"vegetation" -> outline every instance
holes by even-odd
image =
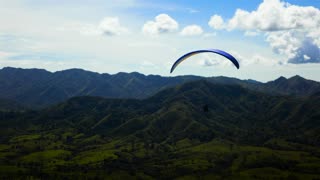
[[[213,84],[207,81],[195,81],[164,90],[149,98],[143,100],[125,99],[106,99],[98,97],[76,97],[57,105],[42,110],[19,112],[1,111],[0,116],[0,179],[7,179],[110,179],[265,179],[320,179],[320,113],[318,109],[320,102],[320,96],[291,97],[287,96],[276,96],[255,92],[236,85],[223,85]],[[208,105],[209,112],[203,112],[203,105]]]
[[[188,82],[200,80],[207,80],[212,83],[218,84],[237,85],[253,90],[274,95],[291,95],[300,96],[311,95],[320,91],[320,83],[297,76],[287,79],[282,77],[274,81],[263,83],[252,80],[240,80],[235,78],[221,77],[213,77],[207,78],[196,76],[163,77],[155,75],[150,75],[146,76],[137,72],[129,73],[118,73],[113,75],[107,74],[101,74],[80,69],[70,69],[53,73],[40,69],[24,69],[7,67],[0,70],[0,98],[7,100],[0,100],[0,108],[5,108],[12,107],[8,110],[15,110],[22,105],[30,109],[37,109],[47,107],[54,104],[66,101],[67,99],[78,96],[96,96],[108,98],[136,98],[140,99],[147,98],[169,87],[173,87]]]

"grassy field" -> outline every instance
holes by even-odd
[[[276,140],[266,143],[266,146],[257,146],[236,144],[232,142],[219,139],[215,139],[205,143],[200,143],[199,141],[186,138],[179,141],[174,144],[149,144],[145,142],[136,140],[135,143],[128,139],[105,139],[99,135],[87,136],[77,133],[62,134],[60,139],[51,133],[39,135],[35,134],[18,136],[10,139],[7,144],[0,144],[0,159],[1,163],[0,170],[2,178],[9,177],[19,177],[27,175],[36,177],[40,175],[44,175],[50,177],[61,177],[65,176],[78,177],[82,176],[86,177],[109,178],[114,179],[133,178],[152,179],[152,177],[180,179],[222,179],[226,178],[235,179],[241,178],[245,179],[249,178],[258,179],[262,178],[267,179],[315,179],[320,177],[320,149],[314,147],[304,148],[297,148],[299,144],[292,144],[284,140]],[[277,149],[271,149],[268,144],[277,142]]]

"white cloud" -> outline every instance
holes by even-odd
[[[66,24],[61,27],[57,28],[58,31],[62,31],[69,32],[67,31],[73,32],[77,32],[83,35],[102,35],[102,33],[97,26],[92,24],[76,23],[69,23],[71,24]]]
[[[317,45],[316,41],[309,37],[306,37],[306,32],[302,31],[292,30],[288,31],[273,32],[267,33],[267,40],[272,48],[276,53],[286,55],[288,63],[300,64],[305,63],[320,63],[320,50],[319,45]],[[308,57],[310,58],[305,58],[303,57]]]
[[[246,66],[257,65],[271,66],[275,66],[280,64],[282,63],[282,59],[274,59],[269,57],[263,56],[259,54],[247,55],[244,56],[237,52],[232,52],[233,56],[239,61],[240,67]]]
[[[213,66],[218,64],[217,63],[217,62],[211,59],[203,59],[200,61],[200,65],[207,67]]]
[[[307,38],[300,43],[300,45],[296,51],[294,56],[287,61],[290,63],[296,64],[309,63],[320,63],[320,50],[319,48],[311,39]]]
[[[274,31],[294,29],[302,29],[319,28],[320,24],[320,13],[319,9],[309,6],[310,7],[305,7],[293,5],[283,2],[279,0],[264,0],[259,6],[257,10],[250,12],[240,9],[237,10],[233,18],[229,21],[228,26],[232,29],[254,30],[267,31]]]
[[[220,30],[221,29],[225,28],[225,24],[224,21],[221,16],[217,15],[213,15],[212,17],[211,15],[210,21],[209,19],[208,25],[214,29]]]
[[[250,12],[240,9],[236,11],[234,16],[228,21],[228,29],[240,29],[246,31],[245,35],[256,35],[250,32],[264,32],[266,36],[266,40],[270,45],[274,52],[287,56],[287,62],[296,64],[307,63],[320,63],[319,55],[320,53],[320,34],[319,30],[320,26],[320,10],[312,6],[305,7],[293,5],[279,0],[264,0],[255,11]],[[305,60],[304,55],[310,58],[306,59]]]
[[[248,58],[248,65],[253,64],[261,64],[271,66],[279,65],[279,62],[282,62],[278,60],[277,62],[277,60],[266,57],[256,54],[257,55],[255,55],[250,58]]]
[[[190,25],[188,26],[187,26],[182,30],[180,34],[184,36],[197,36],[202,34],[203,33],[203,29],[200,26],[196,25]]]
[[[301,41],[300,39],[303,38],[303,34],[299,33],[298,33],[295,31],[282,31],[278,32],[271,32],[266,34],[267,37],[266,40],[270,45],[274,52],[279,54],[283,54],[290,58],[294,57],[296,51],[300,45]]]
[[[178,22],[176,21],[168,15],[166,14],[158,14],[160,15],[156,16],[154,21],[149,21],[145,23],[142,29],[143,33],[145,34],[152,35],[156,35],[160,34],[173,32],[177,30],[178,30],[179,26]]]
[[[212,66],[229,67],[234,66],[230,60],[226,59],[226,58],[219,55],[207,53],[203,53],[205,54],[201,54],[197,57],[201,60],[199,61],[200,65],[207,67]]]
[[[65,31],[78,32],[83,35],[93,35],[95,36],[99,35],[114,36],[128,33],[130,31],[129,30],[121,25],[118,17],[106,17],[98,24],[78,23],[78,22],[67,24],[59,28],[56,29],[59,31]]]
[[[303,55],[304,60],[310,60],[310,57],[306,55]]]
[[[320,47],[320,28],[316,28],[318,29],[312,29],[312,30],[308,32],[306,36],[309,38],[313,39],[314,43],[319,47]]]
[[[120,25],[120,23],[118,17],[105,17],[101,22],[98,27],[104,35],[112,36],[115,35],[119,35],[128,32],[128,30]]]

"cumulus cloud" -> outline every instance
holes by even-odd
[[[213,66],[217,64],[217,62],[211,59],[202,59],[204,60],[200,61],[200,65],[207,67]]]
[[[319,9],[310,6],[308,7],[303,7],[294,5],[278,0],[264,0],[259,6],[256,11],[249,12],[244,10],[238,9],[233,17],[228,24],[230,29],[236,28],[241,29],[248,30],[273,31],[293,29],[297,29],[318,28],[320,24],[320,13]]]
[[[312,59],[308,56],[307,55],[303,55],[304,60],[309,60]]]
[[[118,17],[106,17],[98,24],[93,24],[77,23],[73,23],[67,24],[62,27],[58,28],[57,30],[61,31],[65,31],[78,32],[83,35],[95,35],[93,36],[99,35],[114,36],[124,34],[129,32],[129,30],[121,25]]]
[[[227,29],[231,30],[236,29],[240,29],[246,31],[245,35],[257,35],[250,32],[265,33],[267,42],[269,43],[274,52],[287,56],[287,62],[296,64],[307,63],[320,63],[319,57],[320,45],[320,10],[310,6],[306,7],[294,5],[278,0],[264,0],[255,11],[251,11],[251,12],[240,9],[237,10],[232,18],[227,22]]]
[[[209,19],[208,25],[214,29],[220,30],[221,29],[225,28],[225,24],[223,18],[221,16],[217,15],[213,15],[212,17],[211,15],[210,21]]]
[[[273,32],[268,34],[267,36],[267,40],[272,48],[276,53],[285,55],[288,59],[288,63],[298,64],[309,63],[320,63],[320,50],[319,46],[313,38],[309,37],[306,36],[306,32],[293,30],[289,30],[291,31],[279,32]]]
[[[266,57],[256,54],[249,58],[246,58],[246,61],[242,60],[242,62],[247,62],[242,64],[245,66],[246,65],[257,64],[261,64],[265,65],[272,66],[278,65],[282,63],[282,61],[277,61],[274,59],[273,59]]]
[[[234,51],[230,53],[237,59],[240,65],[240,67],[248,66],[253,65],[260,65],[271,66],[275,66],[283,64],[283,59],[277,59],[266,56],[260,55],[262,54],[244,55]]]
[[[201,35],[203,32],[203,30],[200,26],[196,25],[190,25],[188,26],[187,26],[182,30],[180,34],[184,36],[194,36]]]
[[[292,30],[287,32],[269,33],[267,36],[267,40],[272,48],[274,52],[279,54],[284,55],[287,57],[287,62],[290,63],[296,64],[311,63],[320,63],[320,50],[319,45],[318,45],[316,40],[312,39],[314,38],[307,37],[305,32],[295,31],[296,30]]]
[[[274,52],[279,54],[283,54],[290,58],[294,57],[296,51],[300,45],[302,37],[303,38],[304,38],[303,33],[299,33],[295,31],[291,30],[292,31],[284,31],[268,33],[265,35],[267,36],[266,41],[269,42],[270,45]]]
[[[288,62],[291,63],[295,64],[310,63],[320,63],[320,50],[318,46],[310,39],[305,39],[301,44],[297,50],[296,49],[295,55],[291,58],[290,58]]]
[[[154,21],[149,21],[145,23],[142,29],[143,33],[146,34],[151,35],[155,35],[167,33],[173,32],[177,30],[178,30],[179,26],[178,22],[166,14],[159,14],[159,15],[155,17]]]
[[[313,29],[315,30],[310,30],[312,31],[308,32],[307,37],[309,37],[313,39],[315,44],[317,44],[317,46],[320,46],[320,29]]]
[[[206,53],[198,55],[199,60],[200,58],[199,64],[206,67],[214,66],[229,67],[234,66],[231,61],[230,61],[224,57],[221,57],[223,56],[207,53],[207,55]]]
[[[105,17],[101,22],[98,27],[101,32],[105,35],[111,36],[115,35],[119,35],[128,32],[128,30],[120,25],[119,19],[116,17]]]

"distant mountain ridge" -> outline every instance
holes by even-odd
[[[302,77],[297,75],[288,79],[281,77],[273,81],[268,82],[263,86],[262,87],[266,89],[261,91],[268,92],[266,91],[279,93],[281,94],[298,95],[302,96],[303,95],[310,95],[320,90],[320,83],[315,81],[305,79]]]
[[[110,98],[145,98],[169,86],[173,86],[179,84],[192,80],[200,79],[201,77],[192,76],[172,78],[169,78],[153,75],[146,76],[138,73],[118,73],[114,75],[96,73],[79,69],[71,69],[63,71],[58,71],[54,73],[39,69],[3,68],[0,72],[0,98],[12,99],[23,104],[38,107],[48,106],[49,105],[66,100],[69,98],[77,96],[98,96]]]
[[[307,80],[301,77],[297,76],[287,79],[282,77],[274,81],[263,83],[253,80],[242,80],[234,78],[222,77],[211,77],[207,78],[198,76],[188,76],[166,77],[155,75],[144,75],[136,72],[130,73],[119,73],[112,75],[105,73],[101,74],[80,69],[71,69],[52,73],[42,69],[30,69],[12,68],[8,67],[0,70],[0,98],[9,99],[28,106],[38,108],[43,107],[67,100],[72,97],[79,96],[97,96],[109,98],[130,98],[141,99],[146,98],[164,89],[188,82],[197,80],[206,79],[210,82],[218,84],[234,84],[254,90],[272,94],[291,95],[312,95],[320,90],[320,83],[315,81]]]

